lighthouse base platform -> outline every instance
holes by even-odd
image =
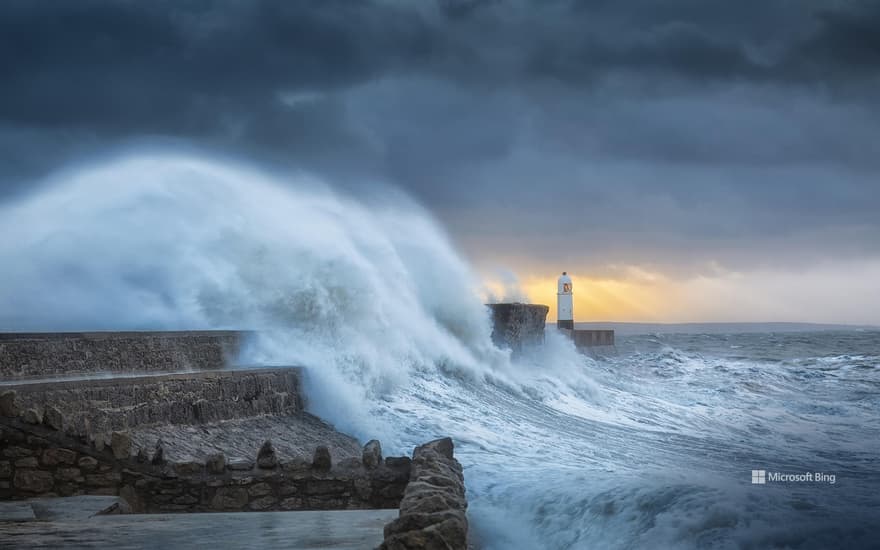
[[[559,327],[559,330],[571,338],[578,349],[605,346],[615,346],[615,334],[614,330],[598,330],[592,329],[588,330],[576,329],[570,329]]]

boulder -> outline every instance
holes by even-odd
[[[64,427],[63,417],[61,412],[56,406],[46,406],[43,423],[48,427],[54,430],[61,431]]]
[[[43,493],[49,491],[52,487],[54,483],[53,476],[51,472],[27,469],[18,469],[15,473],[13,484],[15,488],[24,491],[35,493]]]
[[[277,467],[278,463],[277,455],[273,446],[270,440],[266,440],[259,450],[257,456],[257,466],[262,469],[272,469]]]
[[[7,390],[0,393],[0,415],[7,417],[14,417],[18,416],[18,410],[16,403],[17,392],[14,390]]]
[[[206,468],[208,473],[217,475],[222,474],[225,472],[227,464],[225,455],[221,452],[207,456],[209,457],[206,460]]]
[[[25,410],[22,417],[23,421],[27,423],[36,425],[42,423],[42,416],[38,410],[33,408],[28,408],[30,409]]]
[[[132,441],[129,433],[125,432],[114,431],[111,435],[111,444],[110,444],[113,454],[116,459],[129,459],[131,454]]]
[[[164,443],[160,438],[156,444],[153,454],[150,461],[154,465],[162,465],[166,462],[164,454]]]
[[[312,462],[313,469],[320,471],[329,471],[332,467],[332,459],[328,446],[321,445],[316,448]]]
[[[381,464],[383,459],[382,454],[381,445],[378,440],[371,440],[364,446],[362,454],[362,464],[368,469],[373,469],[377,467]]]
[[[461,466],[454,457],[454,444],[450,438],[442,438],[418,447],[414,450],[410,471],[410,481],[406,486],[401,504],[399,517],[387,525],[384,532],[385,538],[379,550],[409,550],[417,548],[428,549],[463,550],[467,548],[468,525],[466,515],[467,506]],[[393,461],[395,465],[404,463]]]

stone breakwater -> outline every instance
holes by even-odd
[[[178,331],[174,332],[95,332],[73,333],[0,333],[0,379],[31,377],[45,378],[102,373],[153,373],[182,371],[215,370],[233,363],[250,333],[239,331]]]
[[[549,307],[545,305],[514,303],[487,304],[492,314],[493,326],[492,338],[494,343],[501,348],[509,348],[515,353],[519,353],[531,347],[542,345],[544,341],[544,329]]]
[[[318,445],[312,457],[283,457],[268,440],[248,459],[230,459],[223,453],[206,454],[203,458],[177,462],[167,460],[164,444],[160,441],[153,448],[134,451],[128,432],[113,432],[107,441],[66,432],[64,417],[56,412],[40,415],[33,409],[18,409],[15,391],[0,393],[0,442],[0,499],[9,500],[48,496],[97,495],[119,495],[126,501],[131,512],[181,512],[396,508],[410,479],[411,460],[406,457],[383,458],[378,441],[372,441],[364,447],[360,458],[351,457],[334,463],[329,447]]]
[[[379,550],[463,550],[467,548],[468,521],[466,515],[467,504],[461,464],[454,457],[454,446],[451,438],[442,438],[418,447],[414,450],[409,483],[406,487],[400,506],[400,516],[384,528],[385,539]]]
[[[10,386],[16,390],[19,408],[38,411],[58,409],[65,417],[65,429],[77,434],[98,434],[156,424],[195,425],[239,418],[296,413],[304,409],[301,388],[302,369],[292,368],[251,369],[142,376],[18,383]]]

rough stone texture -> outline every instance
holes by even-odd
[[[63,416],[60,410],[56,407],[51,405],[46,407],[43,420],[44,424],[53,429],[58,430],[62,430],[64,426]]]
[[[24,421],[30,424],[40,424],[42,421],[42,416],[39,411],[35,408],[28,408],[24,413],[22,417]]]
[[[316,448],[312,462],[312,466],[315,470],[322,471],[329,471],[332,466],[332,460],[330,452],[327,447],[322,445]]]
[[[371,440],[364,446],[362,456],[362,463],[366,468],[371,469],[378,467],[382,462],[383,459],[382,454],[381,445],[378,440]]]
[[[231,331],[186,331],[182,332],[106,332],[84,333],[0,333],[0,378],[25,377],[44,377],[113,372],[140,373],[222,369],[237,357],[243,341],[248,337],[250,333]]]
[[[69,429],[80,434],[107,433],[160,424],[191,425],[264,415],[291,414],[303,410],[303,403],[300,394],[300,370],[295,368],[253,369],[134,377],[23,383],[16,385],[17,399],[22,408],[38,408],[53,406],[63,413]]]
[[[16,417],[18,414],[18,409],[16,403],[17,392],[13,390],[9,390],[0,392],[0,416],[9,417]]]
[[[210,472],[200,460],[193,460],[155,464],[139,460],[134,456],[113,453],[112,445],[99,450],[85,438],[41,425],[27,424],[20,418],[0,420],[0,500],[17,499],[57,495],[123,495],[132,512],[182,512],[398,508],[410,478],[411,463],[405,459],[391,457],[376,468],[366,469],[359,459],[350,459],[326,470],[318,470],[299,456],[286,461],[273,451],[278,467],[270,469],[254,468],[254,461],[230,463],[226,468],[212,467]]]
[[[492,338],[496,345],[503,348],[509,348],[516,353],[520,353],[531,347],[543,344],[544,340],[544,329],[549,307],[545,305],[514,303],[501,303],[499,304],[488,304],[492,314],[493,326]]]
[[[260,448],[257,455],[257,467],[264,469],[271,469],[277,467],[278,463],[277,455],[273,446],[270,440],[266,440]]]
[[[226,468],[227,464],[225,455],[222,453],[215,453],[209,456],[206,461],[206,469],[209,474],[223,474]]]
[[[379,550],[466,550],[468,525],[466,515],[467,506],[462,469],[453,455],[454,446],[451,439],[443,438],[418,447],[414,450],[410,479],[401,502],[399,518],[385,526],[385,539]]]
[[[116,431],[112,433],[111,438],[111,444],[110,444],[114,457],[118,459],[126,459],[130,457],[131,453],[132,443],[130,434]]]

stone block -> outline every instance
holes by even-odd
[[[54,486],[54,480],[51,472],[27,469],[18,469],[15,473],[13,481],[13,485],[16,489],[36,493],[44,493],[49,491]]]
[[[379,466],[382,462],[383,457],[382,456],[381,443],[377,440],[370,440],[364,447],[362,453],[362,462],[365,467],[369,469],[373,469]]]
[[[36,425],[42,423],[42,415],[36,408],[30,408],[25,410],[22,416],[22,420],[27,423]]]
[[[0,461],[0,479],[5,479],[9,478],[12,474],[12,466],[10,461]]]
[[[206,468],[208,473],[216,475],[222,474],[225,472],[227,464],[225,455],[222,452],[209,455],[206,461]]]
[[[30,456],[34,453],[31,450],[25,447],[15,446],[11,446],[3,449],[2,454],[4,457],[13,458],[17,458],[26,456]]]
[[[130,434],[126,432],[114,431],[111,435],[111,441],[110,446],[115,458],[121,460],[130,458],[131,454],[132,443]]]
[[[61,448],[49,448],[42,452],[42,463],[50,466],[59,464],[72,465],[76,463],[77,453],[73,450]],[[83,459],[90,458],[97,464],[96,460],[90,457],[83,457]]]
[[[55,478],[62,481],[77,481],[81,482],[85,480],[82,476],[81,470],[75,467],[60,467],[55,470]]]
[[[217,510],[239,510],[248,504],[248,496],[247,489],[243,487],[222,487],[217,489],[211,502],[212,509]]]
[[[16,460],[15,463],[16,468],[36,468],[40,465],[36,457],[25,457]]]
[[[7,390],[0,393],[0,415],[7,417],[17,417],[19,413],[16,403],[17,393],[15,390]]]
[[[253,485],[248,489],[249,496],[254,497],[259,497],[269,495],[272,491],[271,486],[267,483],[261,482]]]
[[[257,457],[257,467],[264,469],[272,469],[278,466],[278,459],[274,448],[270,440],[266,440],[259,450]]]
[[[84,471],[89,472],[96,471],[98,464],[98,460],[90,456],[83,456],[77,461],[77,465]],[[44,459],[45,461],[45,454]]]
[[[259,511],[266,510],[272,507],[276,504],[276,499],[271,496],[266,496],[255,499],[251,502],[248,507],[252,510]]]
[[[45,425],[52,429],[60,431],[64,429],[64,421],[62,413],[57,407],[51,405],[46,407],[43,421]]]
[[[249,471],[253,469],[254,465],[254,461],[246,459],[234,458],[236,459],[230,459],[226,466],[228,470],[233,471]]]
[[[332,467],[332,459],[328,447],[321,445],[316,448],[312,462],[312,466],[315,470],[322,471],[329,471]]]

